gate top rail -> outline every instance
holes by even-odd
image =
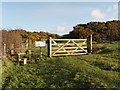
[[[81,41],[88,40],[86,39],[50,39],[53,41],[65,41],[70,40],[79,41],[80,40]]]

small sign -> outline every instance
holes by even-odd
[[[35,47],[45,47],[46,45],[46,41],[35,41]]]

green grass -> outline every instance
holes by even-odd
[[[44,52],[43,53],[44,55],[42,59],[38,60],[39,56],[39,48],[33,48],[32,51],[33,54],[31,58],[37,62],[32,62],[26,65],[20,65],[20,66],[8,60],[4,60],[3,63],[3,73],[3,78],[2,76],[3,84],[2,82],[3,88],[119,88],[120,79],[118,76],[120,71],[118,63],[120,62],[119,59],[120,59],[119,56],[118,50],[120,50],[120,49],[118,46],[118,42],[114,42],[113,44],[105,43],[95,45],[98,47],[107,47],[102,50],[101,49],[98,53],[89,55],[72,56],[58,57],[54,57],[50,58],[46,57],[46,48],[43,49]]]

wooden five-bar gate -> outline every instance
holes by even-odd
[[[92,36],[92,35],[88,37],[90,38],[84,39],[53,39],[50,37],[48,41],[48,55],[49,57],[56,56],[63,56],[72,55],[76,55],[87,54],[92,53]]]

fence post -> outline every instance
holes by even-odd
[[[31,60],[31,49],[27,51],[29,51],[29,60]]]
[[[28,48],[28,40],[26,40],[26,48]]]
[[[87,50],[90,55],[92,52],[92,33],[87,39]]]
[[[11,51],[11,55],[14,55],[14,49],[13,51],[14,47],[14,44],[12,44],[11,49],[12,47]]]
[[[52,47],[51,43],[52,45],[51,40],[53,38],[49,37],[48,42],[48,57],[52,57],[52,50],[51,52],[52,48]]]
[[[31,44],[32,44],[30,39],[29,41],[29,48],[33,47],[32,46]]]
[[[27,58],[24,58],[23,61],[24,64],[27,64]]]
[[[22,42],[21,44],[21,48],[24,48],[24,46]]]
[[[6,44],[3,44],[3,56],[6,57]]]

